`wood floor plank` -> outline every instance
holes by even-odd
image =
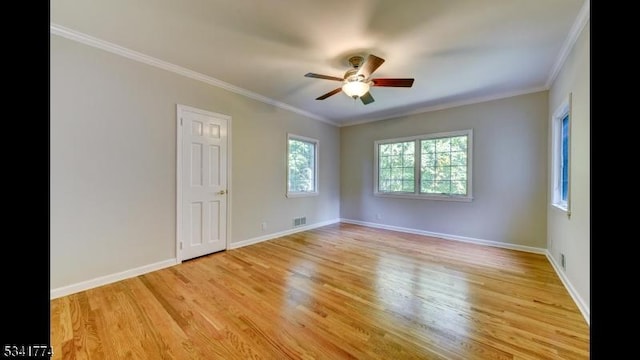
[[[51,301],[51,336],[55,359],[419,359],[589,359],[589,328],[567,291],[544,255],[490,247],[346,224],[334,224],[237,249],[225,251],[191,260],[175,266]]]

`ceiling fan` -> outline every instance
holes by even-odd
[[[343,82],[342,86],[331,91],[315,99],[318,100],[323,100],[342,91],[349,96],[355,99],[360,98],[364,105],[374,102],[374,99],[368,90],[373,86],[390,87],[412,87],[414,80],[413,78],[370,78],[371,74],[382,65],[385,60],[370,53],[365,62],[363,56],[351,56],[348,60],[352,67],[352,69],[347,70],[343,78],[312,73],[305,74],[305,77],[316,78]]]

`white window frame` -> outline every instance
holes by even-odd
[[[565,212],[570,216],[571,180],[571,126],[572,122],[571,105],[571,94],[561,103],[552,116],[552,164],[551,205]],[[567,186],[567,201],[562,200],[562,121],[567,115],[569,119],[568,130],[568,157],[567,162],[568,170],[567,175],[568,179]]]
[[[434,133],[408,137],[378,140],[374,141],[374,196],[382,197],[419,199],[470,202],[473,200],[472,191],[473,146],[473,129],[466,129],[457,131]],[[461,136],[462,134],[467,136],[467,195],[441,194],[426,194],[420,193],[420,173],[421,153],[420,140],[425,140],[437,138]],[[379,146],[383,144],[402,142],[408,141],[416,141],[415,152],[414,182],[415,180],[414,192],[379,192]]]
[[[286,152],[286,197],[289,198],[302,197],[317,196],[319,193],[318,182],[319,170],[319,140],[315,139],[290,133],[287,133]],[[290,140],[296,140],[314,144],[314,191],[307,192],[293,191],[289,191],[289,144]]]

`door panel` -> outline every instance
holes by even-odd
[[[185,260],[226,249],[227,223],[227,200],[228,196],[227,185],[227,148],[228,140],[227,135],[228,119],[224,116],[179,106],[178,111],[180,131],[179,139],[182,156],[179,172],[181,177],[178,181],[180,185],[180,205],[179,210],[180,224],[178,244],[179,258]]]
[[[190,181],[192,186],[202,186],[203,182],[202,181],[202,170],[203,166],[202,161],[202,144],[196,144],[191,144],[191,157],[190,161],[191,171]]]
[[[202,222],[202,202],[191,202],[191,211],[190,213],[191,221],[190,237],[189,246],[202,245],[202,235],[203,231]]]

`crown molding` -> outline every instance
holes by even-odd
[[[440,110],[505,98],[548,90],[558,75],[577,39],[584,28],[590,17],[590,0],[585,0],[575,20],[549,76],[544,86],[498,94],[485,96],[439,104],[399,113],[353,121],[343,120],[338,122],[275,100],[192,70],[141,53],[89,35],[54,23],[50,24],[50,33],[97,48],[137,61],[193,79],[283,109],[335,126],[344,127],[356,125]]]
[[[309,112],[272,99],[203,74],[147,55],[115,44],[83,33],[51,22],[50,27],[50,33],[59,36],[96,48],[103,50],[149,65],[218,87],[237,94],[283,109],[335,126],[339,125],[328,119]]]
[[[590,18],[590,0],[585,0],[564,43],[562,48],[549,76],[545,85],[549,89],[558,75],[568,56],[579,36]]]
[[[384,120],[392,119],[400,117],[425,113],[468,105],[480,103],[507,98],[548,90],[548,87],[535,87],[535,88],[513,91],[497,94],[483,96],[467,99],[438,104],[421,108],[414,110],[398,113],[391,116],[387,115],[378,117],[365,119],[357,121],[343,123],[340,127],[344,127],[357,125]]]

